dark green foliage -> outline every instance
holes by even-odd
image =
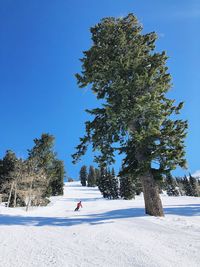
[[[200,196],[199,192],[198,191],[198,184],[196,178],[192,177],[191,173],[190,175],[189,173],[189,181],[191,188],[191,195],[195,197],[196,197]]]
[[[80,172],[80,177],[79,175],[82,186],[86,186],[87,176],[88,176],[87,172],[87,168],[84,164],[84,166],[82,166]]]
[[[166,187],[167,195],[170,196],[179,196],[179,193],[178,186],[175,179],[173,178],[171,174],[168,174],[166,177],[165,184],[166,182]]]
[[[0,191],[1,195],[2,193],[7,195],[9,190],[9,184],[14,178],[12,174],[13,171],[15,170],[18,160],[14,152],[10,150],[7,150],[5,155],[3,159],[0,162]]]
[[[185,193],[185,195],[190,196],[192,196],[192,188],[190,183],[187,177],[186,178],[186,174],[183,179],[183,186]]]
[[[106,168],[102,167],[100,169],[100,177],[98,185],[99,189],[102,194],[104,198],[108,198],[111,199],[110,186],[109,172]]]
[[[95,168],[96,184],[98,186],[99,181],[100,177],[100,170],[97,168]]]
[[[120,194],[121,198],[123,198],[127,200],[129,200],[135,198],[136,191],[135,189],[135,185],[131,176],[129,175],[125,175],[123,176],[124,175],[120,176]]]
[[[108,184],[107,173],[106,168],[102,166],[100,169],[100,175],[98,183],[98,187],[101,193],[102,193],[104,198],[106,198],[108,195]]]
[[[29,159],[34,159],[35,163],[36,161],[37,168],[42,168],[44,169],[48,179],[49,179],[49,185],[46,191],[46,196],[51,196],[53,190],[52,186],[54,185],[54,180],[58,180],[55,174],[54,166],[55,168],[54,163],[56,159],[56,155],[53,149],[54,149],[54,143],[55,139],[52,135],[46,134],[42,134],[40,139],[34,139],[34,143],[35,143],[34,147],[30,150],[28,150]]]
[[[87,180],[87,186],[90,187],[95,187],[96,185],[96,179],[95,170],[93,166],[90,166],[88,175]]]
[[[180,119],[173,120],[183,106],[183,102],[175,106],[175,100],[167,99],[166,94],[171,87],[171,77],[166,66],[167,57],[165,52],[155,52],[155,42],[158,36],[153,32],[142,35],[142,27],[133,14],[129,14],[126,18],[115,18],[111,17],[103,19],[91,29],[92,37],[92,46],[88,51],[84,51],[84,56],[81,60],[82,64],[82,72],[76,75],[80,88],[90,85],[97,98],[103,100],[102,106],[94,109],[86,111],[95,118],[85,123],[86,129],[86,133],[84,137],[80,139],[80,145],[77,146],[77,152],[73,156],[74,163],[86,152],[88,144],[91,143],[93,150],[99,152],[95,159],[100,165],[114,163],[114,156],[116,151],[125,155],[123,167],[126,172],[139,177],[143,182],[146,211],[149,215],[163,216],[162,207],[157,190],[152,188],[157,186],[153,179],[160,180],[168,172],[176,168],[176,166],[185,167],[186,165],[184,146],[184,139],[186,135],[187,122]],[[149,201],[149,195],[155,196],[154,201]],[[152,163],[157,164],[158,168],[154,170]],[[152,190],[146,195],[147,190]]]
[[[111,169],[113,170],[109,173],[110,183],[110,194],[112,199],[117,199],[119,196],[119,185],[118,185],[119,183],[118,178],[115,174],[114,168]]]
[[[136,195],[140,195],[143,191],[142,184],[139,178],[140,177],[135,176],[133,177],[132,177],[135,189],[135,193]]]
[[[112,173],[109,169],[105,169],[104,167],[101,167],[100,172],[100,176],[99,180],[98,185],[100,191],[103,195],[104,198],[113,199],[117,199],[118,197],[118,179],[115,175],[114,170],[112,170]]]
[[[169,90],[171,78],[167,71],[166,63],[167,57],[165,52],[159,53],[154,52],[157,37],[155,33],[141,34],[142,28],[134,15],[130,14],[126,17],[117,19],[113,18],[105,18],[101,22],[91,29],[93,45],[90,50],[84,52],[84,57],[81,61],[83,70],[81,75],[76,74],[80,87],[84,87],[91,83],[92,89],[99,99],[105,99],[106,101],[102,108],[97,108],[87,112],[96,117],[92,122],[86,121],[86,130],[87,134],[81,140],[81,145],[77,147],[78,151],[74,156],[75,160],[85,153],[87,143],[92,142],[93,150],[100,149],[101,155],[95,159],[99,162],[113,162],[114,153],[115,149],[111,143],[121,142],[122,147],[117,149],[126,153],[127,157],[124,163],[128,163],[129,169],[134,164],[133,170],[137,169],[138,171],[143,172],[144,168],[148,168],[152,160],[156,160],[160,165],[159,173],[162,173],[170,169],[174,169],[176,165],[185,166],[183,137],[185,137],[186,122],[181,120],[172,120],[168,117],[173,114],[178,114],[184,103],[174,106],[174,100],[170,100],[165,97],[165,93]],[[145,157],[145,161],[139,161],[137,154],[140,149]],[[130,135],[129,139],[127,143],[127,131]],[[134,165],[136,159],[137,166]],[[135,160],[132,157],[136,156]]]
[[[54,160],[53,163],[53,167],[52,165],[53,172],[52,177],[50,183],[51,188],[52,192],[52,195],[55,196],[59,195],[63,195],[64,179],[65,172],[64,168],[64,164],[63,161],[59,160]]]

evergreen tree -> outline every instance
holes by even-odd
[[[42,134],[41,138],[37,139],[38,138],[34,139],[34,143],[35,143],[34,147],[30,150],[28,150],[28,155],[29,155],[28,159],[32,159],[36,162],[37,168],[41,168],[45,170],[47,177],[49,181],[49,185],[46,192],[46,196],[51,196],[52,194],[53,189],[52,187],[54,183],[53,182],[54,179],[58,179],[54,175],[54,163],[56,159],[56,155],[54,151],[54,140],[55,140],[54,136],[53,136],[49,134]]]
[[[6,194],[7,195],[10,189],[10,188],[6,186],[6,184],[10,184],[11,181],[14,180],[14,176],[10,174],[15,170],[18,160],[14,152],[10,150],[7,150],[5,155],[3,159],[2,161],[1,159],[0,176],[0,193]]]
[[[198,187],[197,181],[196,178],[192,177],[191,173],[190,175],[189,173],[189,181],[191,188],[191,195],[195,197],[198,197],[199,196]]]
[[[84,166],[82,166],[80,171],[80,175],[79,175],[82,186],[86,186],[87,176],[88,176],[87,172],[87,168],[84,164]]]
[[[121,198],[123,198],[127,200],[129,200],[135,198],[136,189],[135,191],[135,185],[131,176],[129,175],[120,175],[120,194]]]
[[[135,193],[136,195],[140,195],[143,191],[141,180],[136,176],[133,176],[132,178],[134,185],[135,189]]]
[[[112,170],[110,174],[109,173],[110,177],[110,194],[112,199],[117,199],[119,196],[119,192],[118,179],[116,175],[115,177],[115,172],[113,167]]]
[[[53,165],[52,169],[53,169],[52,177],[50,183],[51,183],[50,186],[52,191],[52,195],[55,196],[59,195],[63,195],[64,179],[65,172],[64,167],[64,162],[56,159],[56,160],[53,161]]]
[[[100,169],[100,178],[98,183],[98,187],[104,198],[109,198],[110,195],[109,186],[108,172],[105,167],[101,166]]]
[[[80,139],[81,143],[77,147],[77,153],[73,154],[74,163],[86,152],[88,143],[92,143],[93,149],[99,152],[96,160],[100,165],[106,163],[113,164],[115,152],[126,154],[123,165],[127,172],[129,172],[140,178],[144,191],[145,209],[147,214],[157,216],[163,216],[163,212],[162,205],[156,180],[162,178],[163,174],[176,168],[176,166],[184,167],[186,165],[184,147],[184,139],[186,135],[187,122],[179,119],[173,120],[175,114],[179,114],[183,104],[182,102],[175,107],[174,100],[167,99],[166,94],[171,86],[171,79],[170,75],[167,71],[166,63],[167,57],[165,52],[155,52],[155,42],[157,38],[155,32],[142,34],[142,27],[133,14],[129,14],[127,17],[114,19],[113,17],[106,18],[91,28],[92,38],[92,45],[90,49],[84,52],[84,56],[81,60],[82,64],[82,73],[76,75],[80,88],[90,85],[97,98],[103,100],[103,106],[87,111],[95,119],[86,122],[86,135]],[[158,169],[151,167],[156,161]],[[116,146],[117,142],[121,146]]]
[[[166,183],[166,188],[168,197],[169,196],[179,196],[179,191],[178,191],[176,182],[173,178],[171,174],[168,174],[165,181]]]
[[[100,176],[98,184],[98,187],[100,191],[103,195],[104,198],[113,199],[117,199],[118,197],[118,179],[115,175],[114,170],[113,168],[111,173],[110,169],[106,169],[103,167],[101,167],[100,172]]]
[[[97,168],[95,168],[95,172],[96,182],[97,187],[98,185],[98,184],[100,177],[100,170]]]
[[[90,166],[87,180],[87,186],[90,187],[95,187],[96,185],[96,183],[95,170],[93,166]]]
[[[192,196],[192,188],[190,183],[187,177],[186,178],[186,174],[183,179],[183,186],[185,193],[186,196]]]
[[[184,184],[183,186],[184,183],[182,178],[180,177],[176,177],[176,183],[178,187],[179,194],[182,196],[185,195],[184,188]]]

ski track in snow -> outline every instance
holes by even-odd
[[[27,212],[22,208],[7,208],[2,205],[0,207],[0,267],[99,267],[180,267],[200,267],[200,198],[188,197],[172,197],[162,196],[166,216],[163,218],[152,217],[144,215],[144,204],[142,196],[137,196],[135,200],[109,200],[103,199],[97,188],[80,187],[79,181],[65,184],[64,196],[51,198],[51,203],[46,207],[33,208]],[[80,199],[83,203],[83,207],[80,212],[74,212],[74,208]]]

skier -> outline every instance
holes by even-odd
[[[80,200],[77,204],[77,206],[74,211],[78,211],[81,206],[82,209],[82,204]]]

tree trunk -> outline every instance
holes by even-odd
[[[15,181],[15,187],[14,198],[14,202],[13,207],[16,207],[16,203],[17,193],[17,185]]]
[[[159,193],[158,185],[156,183],[153,176],[150,172],[147,172],[140,177],[142,183],[144,196],[146,214],[153,216],[157,216],[160,217],[164,216],[162,204]]]
[[[11,206],[10,205],[11,198],[14,184],[14,182],[12,182],[10,191],[8,199],[7,207]]]
[[[31,198],[32,188],[32,184],[33,180],[31,180],[31,181],[28,193],[28,199],[26,207],[26,213],[28,210],[29,206],[31,203]]]

